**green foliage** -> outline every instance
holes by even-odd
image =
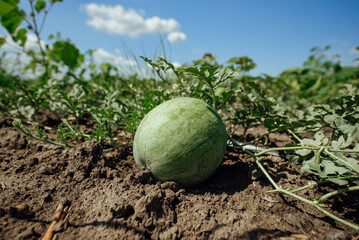
[[[37,13],[41,12],[42,10],[46,8],[46,1],[42,0],[37,0],[34,6],[35,9]]]
[[[306,149],[296,150],[296,153],[302,157],[303,161],[302,167],[301,169],[303,173],[309,173],[314,174],[320,177],[320,179],[330,181],[339,185],[347,185],[350,181],[357,185],[359,182],[359,161],[348,156],[356,151],[351,152],[341,151],[341,149],[349,147],[353,142],[351,138],[345,139],[342,134],[337,140],[332,139],[329,137],[325,136],[324,132],[317,132],[314,137],[314,140],[306,138],[301,140],[301,146],[305,147],[314,148],[314,151]]]
[[[18,5],[19,1],[7,1],[4,0],[0,1],[0,15],[2,16],[9,13],[10,12],[16,9],[17,7],[17,3]]]
[[[7,43],[6,42],[5,38],[0,37],[0,48],[3,44]]]
[[[52,45],[52,49],[51,49],[49,54],[52,60],[56,62],[62,62],[72,70],[73,69],[82,61],[82,58],[79,51],[77,47],[71,43],[67,41],[57,41]]]
[[[58,126],[56,134],[58,143],[59,142],[62,142],[66,147],[70,147],[73,145],[70,145],[67,141],[67,139],[74,139],[78,141],[79,141],[84,134],[84,132],[79,130],[79,126],[77,123],[73,128],[72,125],[66,120],[61,123]]]
[[[26,15],[24,11],[18,8],[18,6],[19,0],[1,0],[0,3],[0,17],[2,26],[3,26],[13,37],[18,27],[24,19]]]
[[[26,37],[27,32],[26,29],[22,28],[20,29],[16,32],[16,34],[14,38],[15,42],[20,42],[20,46],[24,47],[27,39],[27,35]]]
[[[253,69],[257,66],[255,62],[250,58],[247,56],[244,56],[240,57],[234,57],[228,60],[227,63],[232,64],[233,64],[232,68],[237,71],[245,73]]]

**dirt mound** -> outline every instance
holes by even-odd
[[[348,239],[355,234],[350,229],[330,219],[312,207],[292,199],[266,192],[273,189],[269,183],[257,169],[250,158],[234,149],[228,148],[223,163],[211,178],[200,185],[186,189],[173,182],[159,182],[153,179],[149,171],[140,171],[135,165],[131,147],[120,148],[109,152],[104,151],[104,145],[94,141],[87,141],[68,149],[28,139],[11,126],[9,119],[1,117],[0,130],[0,162],[1,166],[0,179],[0,239],[39,239],[52,222],[58,204],[66,202],[70,205],[66,218],[56,225],[55,232],[57,239]],[[282,187],[299,186],[307,181],[298,175],[298,166],[290,164],[284,159],[277,157],[268,157],[262,161]],[[338,206],[336,214],[350,220],[357,220],[358,212],[357,206],[350,209]],[[349,196],[355,199],[359,196]]]

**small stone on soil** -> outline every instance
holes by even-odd
[[[41,168],[40,166],[39,172],[42,174],[46,175],[50,175],[51,173],[51,172],[50,168],[46,166],[42,166]]]

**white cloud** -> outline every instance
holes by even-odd
[[[131,37],[137,37],[142,34],[175,33],[180,29],[180,25],[174,18],[163,19],[157,16],[154,16],[150,18],[143,18],[144,11],[138,11],[131,9],[126,10],[123,6],[119,5],[111,6],[102,4],[90,3],[83,6],[84,9],[91,19],[87,21],[88,25],[93,27],[96,29],[107,33],[121,35],[127,35]],[[185,40],[185,34],[181,33],[180,39]]]
[[[96,63],[103,63],[107,62],[117,67],[123,68],[121,67],[133,67],[137,66],[137,62],[135,60],[131,59],[127,59],[119,54],[120,54],[120,50],[118,49],[115,50],[115,53],[117,54],[113,54],[101,48],[98,48],[100,49],[96,49],[93,53],[93,56]]]
[[[97,48],[99,49],[94,50],[93,54],[92,54],[94,62],[98,65],[102,64],[103,63],[108,63],[117,68],[121,74],[130,75],[134,74],[138,74],[140,76],[144,76],[144,72],[147,72],[146,67],[142,66],[136,59],[125,57],[121,55],[121,51],[119,49],[115,49],[113,53],[107,51],[101,48]]]
[[[182,32],[172,32],[168,34],[167,39],[170,42],[181,42],[186,41],[186,35]]]

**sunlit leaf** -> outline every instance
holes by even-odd
[[[41,12],[45,7],[46,9],[46,1],[44,0],[37,0],[34,6],[36,11],[37,11],[37,13]]]
[[[301,150],[296,150],[295,152],[300,155],[303,156],[305,156],[311,153],[311,150],[307,149],[299,149]]]
[[[15,38],[16,43],[17,42],[20,41],[20,45],[23,46],[25,46],[27,38],[27,30],[24,28],[19,29],[16,33]]]
[[[53,44],[53,48],[51,54],[52,57],[57,61],[61,61],[71,69],[75,68],[77,66],[78,62],[78,58],[80,54],[80,53],[77,47],[73,44],[66,41],[58,41]]]
[[[341,186],[348,184],[348,181],[344,179],[336,178],[329,178],[329,182],[330,181],[338,185],[342,185]]]
[[[6,39],[2,37],[0,37],[0,47],[6,43]]]
[[[25,15],[25,12],[22,10],[18,11],[17,8],[1,16],[1,22],[3,26],[11,35],[15,33],[16,31],[16,30],[23,20]]]
[[[0,3],[0,16],[3,17],[1,16],[5,15],[14,10],[17,8],[18,1],[7,1],[1,0]]]

